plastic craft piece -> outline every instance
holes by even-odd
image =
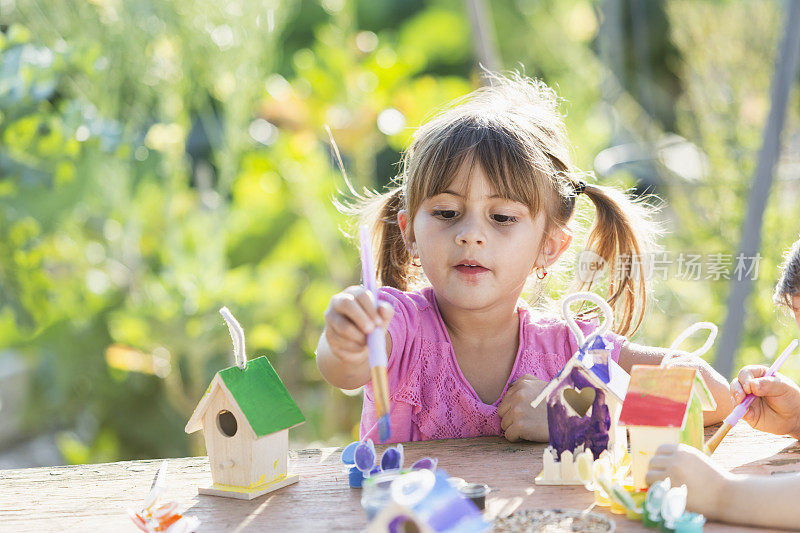
[[[531,404],[534,408],[546,399],[547,407],[550,446],[545,450],[543,458],[544,470],[535,478],[536,484],[555,485],[583,485],[577,470],[580,462],[599,458],[604,453],[608,455],[615,466],[621,461],[627,447],[627,440],[624,428],[619,428],[617,423],[630,378],[628,374],[610,357],[611,346],[603,336],[613,319],[613,313],[606,301],[594,293],[582,292],[568,296],[562,303],[562,313],[577,341],[579,349]],[[585,338],[572,315],[569,305],[577,300],[589,300],[597,304],[604,315],[600,325]]]
[[[211,487],[199,488],[198,493],[248,500],[297,482],[300,476],[287,472],[288,458],[288,430],[305,422],[304,417],[267,358],[263,356],[247,361],[244,351],[244,334],[241,327],[225,307],[220,311],[227,321],[234,344],[236,364],[217,373],[186,425],[185,432],[191,433],[202,429],[210,462],[213,483]]]
[[[367,527],[367,533],[383,533],[387,531],[418,531],[422,533],[447,532],[451,531],[476,532],[486,531],[491,527],[491,523],[483,518],[483,514],[470,499],[464,497],[449,483],[447,474],[441,470],[434,472],[421,468],[399,476],[390,482],[388,490],[389,497],[385,507],[375,510],[376,514]],[[370,503],[362,498],[362,504],[366,510]],[[379,483],[379,476],[375,477],[370,483]],[[380,476],[390,476],[394,473],[385,473]],[[385,501],[381,496],[374,501]],[[369,494],[365,486],[365,498]]]
[[[197,517],[186,517],[176,512],[177,502],[168,502],[159,506],[159,501],[163,495],[166,485],[167,460],[164,460],[155,476],[151,489],[144,502],[142,510],[138,512],[127,508],[127,513],[138,528],[146,533],[164,532],[173,533],[193,533],[201,523]]]

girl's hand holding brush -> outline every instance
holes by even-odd
[[[741,369],[737,377],[731,383],[731,393],[734,400],[737,404],[742,402],[747,394],[752,394],[756,397],[743,417],[746,422],[756,429],[766,432],[781,435],[789,435],[800,439],[800,387],[792,381],[778,373],[770,377],[764,377],[768,367],[758,365],[750,365]]]
[[[377,306],[373,294],[362,286],[351,286],[333,297],[324,315],[325,321],[325,331],[321,341],[326,343],[329,351],[339,363],[339,371],[335,385],[347,389],[357,388],[370,380],[370,370],[368,360],[369,353],[366,336],[377,328],[387,327],[394,313],[392,306],[385,302],[380,302]],[[391,351],[391,346],[387,346],[387,350]],[[328,364],[318,360],[320,364]],[[389,336],[385,335],[389,343]]]

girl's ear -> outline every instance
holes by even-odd
[[[573,232],[568,228],[557,228],[549,233],[542,244],[543,245],[535,266],[548,267],[555,263],[558,259],[567,249],[570,245],[573,239]]]
[[[413,242],[410,242],[407,229],[408,223],[407,210],[399,210],[397,216],[397,220],[406,249],[411,253]]]

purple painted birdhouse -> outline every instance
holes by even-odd
[[[592,353],[583,356],[580,352],[571,358],[557,376],[553,378],[531,405],[535,407],[546,398],[548,412],[549,442],[559,459],[566,450],[575,455],[583,450],[590,450],[595,459],[604,451],[625,450],[626,442],[624,428],[620,430],[617,424],[630,377],[617,363],[609,358],[599,364],[594,364]]]
[[[582,484],[594,460],[606,452],[613,464],[620,461],[627,447],[625,429],[617,426],[622,404],[631,377],[610,356],[611,346],[603,336],[613,322],[613,311],[603,298],[591,292],[580,292],[567,296],[562,303],[562,313],[580,348],[531,404],[535,408],[546,398],[550,447],[545,450],[543,458],[543,472],[535,479],[538,484]],[[598,327],[585,337],[569,308],[572,302],[588,300],[596,304],[603,318]]]

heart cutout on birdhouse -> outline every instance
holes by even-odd
[[[596,396],[596,390],[592,387],[585,387],[579,391],[572,388],[567,388],[563,390],[563,398],[567,405],[573,410],[575,414],[583,418],[592,406]]]

